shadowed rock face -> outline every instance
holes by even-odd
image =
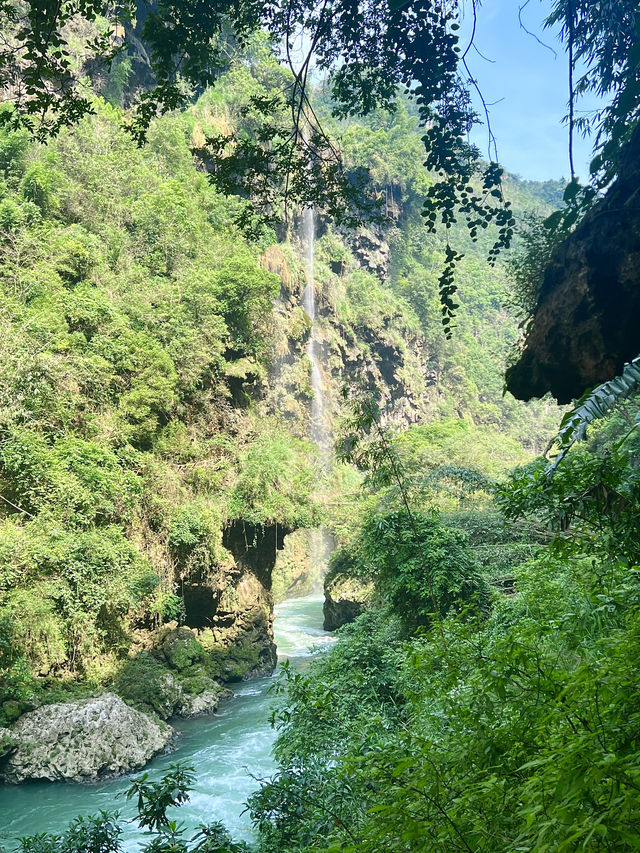
[[[619,176],[601,201],[588,213],[572,235],[557,247],[548,266],[532,326],[520,360],[506,372],[506,386],[517,398],[525,400],[542,396],[549,391],[562,404],[580,396],[587,389],[619,375],[624,364],[640,354],[640,127],[637,127],[622,156]]]
[[[235,519],[223,530],[223,544],[231,553],[233,560],[223,570],[209,578],[199,578],[195,581],[185,580],[181,582],[187,628],[181,629],[186,637],[192,629],[196,629],[194,635],[208,644],[207,652],[217,663],[215,677],[225,682],[264,676],[272,672],[277,662],[276,649],[273,636],[273,603],[271,595],[271,578],[278,551],[283,548],[285,536],[291,531],[278,525],[255,525]],[[212,671],[213,663],[209,660],[209,676]]]
[[[334,631],[346,624],[353,622],[359,616],[370,606],[375,593],[375,587],[373,581],[367,581],[343,575],[338,575],[325,585],[324,593],[325,599],[323,606],[324,621],[323,626],[325,631]]]
[[[223,530],[223,545],[232,553],[238,567],[242,570],[249,570],[256,576],[267,590],[271,590],[271,574],[276,562],[277,551],[283,549],[285,536],[292,531],[288,528],[273,524],[263,526],[251,524],[242,520],[234,520]]]

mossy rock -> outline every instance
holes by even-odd
[[[298,306],[291,311],[289,322],[289,336],[292,340],[297,341],[305,339],[309,335],[312,325],[312,321],[308,314],[300,307]]]
[[[7,700],[2,703],[0,710],[0,719],[9,724],[16,721],[21,715],[25,709],[18,700]]]
[[[203,667],[199,667],[192,673],[181,677],[180,682],[185,692],[194,695],[199,695],[207,690],[210,690],[217,686],[216,682],[205,671]]]
[[[229,646],[220,645],[211,649],[207,655],[206,670],[211,678],[217,678],[227,682],[239,681],[250,673],[257,667],[259,660],[259,648],[249,640],[244,639]]]
[[[181,701],[183,689],[171,672],[147,652],[142,652],[134,658],[127,661],[112,685],[114,691],[131,706],[146,713],[153,713],[162,719],[166,719],[174,714]]]
[[[204,648],[198,641],[190,630],[185,628],[176,628],[168,633],[164,639],[162,649],[169,665],[179,671],[187,670],[196,663],[203,661],[206,656]]]

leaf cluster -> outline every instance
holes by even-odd
[[[170,809],[178,808],[189,799],[189,788],[194,779],[191,767],[178,763],[172,766],[159,781],[151,781],[146,773],[133,781],[126,793],[127,799],[137,800],[137,814],[134,821],[140,830],[146,830],[148,840],[141,849],[144,853],[248,853],[249,847],[244,843],[235,843],[223,825],[218,822],[201,825],[196,835],[189,839],[185,838],[186,829],[178,824],[168,813]],[[98,815],[75,819],[64,834],[57,836],[45,834],[22,838],[16,853],[107,853],[121,853],[124,849],[121,838],[123,826],[118,813],[101,811]]]

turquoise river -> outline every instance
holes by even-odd
[[[186,762],[194,768],[196,781],[189,800],[174,816],[190,828],[205,822],[222,821],[237,839],[251,838],[250,820],[244,810],[247,797],[259,786],[257,780],[268,776],[275,770],[271,750],[275,735],[268,721],[275,700],[269,689],[274,683],[274,677],[233,685],[236,694],[213,716],[172,722],[182,735],[177,748],[170,754],[156,758],[146,769],[152,778],[158,777],[171,764],[177,761]],[[0,786],[0,845],[11,851],[20,837],[44,832],[61,833],[75,816],[117,809],[124,819],[133,815],[133,806],[120,795],[128,788],[130,776],[92,785],[57,783],[35,783],[19,786]],[[322,630],[322,599],[316,595],[287,601],[277,606],[274,626],[279,660],[290,659],[295,669],[303,669],[313,655],[334,639]],[[126,851],[136,851],[143,836],[128,823],[123,837]]]

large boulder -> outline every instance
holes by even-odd
[[[171,667],[179,671],[184,671],[201,662],[205,656],[204,650],[191,629],[183,627],[178,627],[168,632],[164,638],[162,648],[165,658]]]
[[[117,695],[106,693],[86,700],[43,706],[22,716],[12,728],[11,735],[17,745],[8,757],[2,770],[5,782],[16,783],[32,780],[59,780],[90,781],[100,777],[117,775],[141,768],[155,755],[167,748],[176,734],[171,727],[129,707]]]
[[[325,599],[323,607],[324,622],[323,626],[325,631],[333,631],[353,621],[370,606],[375,593],[375,587],[373,582],[339,574],[332,579],[325,587]]]

